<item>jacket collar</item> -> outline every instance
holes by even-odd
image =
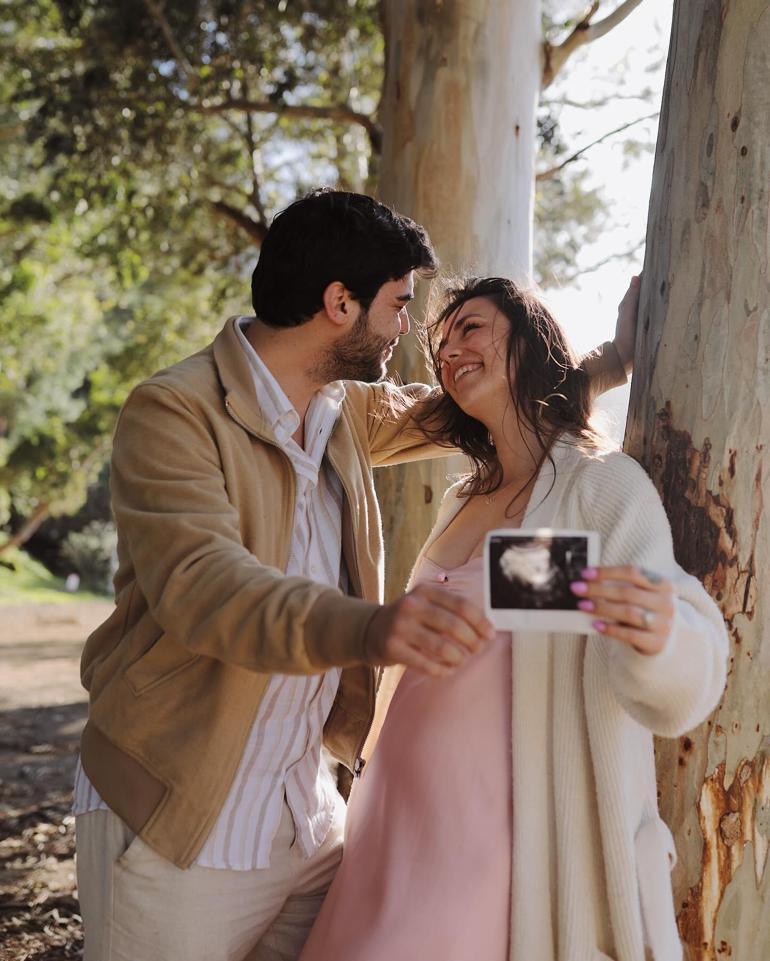
[[[261,408],[254,400],[254,384],[248,361],[239,341],[235,327],[238,317],[230,317],[213,342],[213,355],[219,378],[225,394],[225,404],[228,410],[240,424],[254,434],[276,443],[276,438],[269,422]]]
[[[280,440],[276,437],[274,426],[266,415],[259,403],[255,402],[254,380],[248,359],[239,340],[236,325],[241,317],[230,317],[213,342],[213,356],[225,397],[225,405],[231,416],[251,433],[280,446]],[[344,381],[327,385],[331,400],[342,405],[345,397]],[[329,444],[333,449],[337,446],[335,439],[339,422],[339,417],[331,433]]]

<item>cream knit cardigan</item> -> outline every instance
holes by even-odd
[[[652,736],[678,737],[704,720],[717,704],[725,685],[728,638],[720,612],[697,580],[684,572],[674,560],[670,528],[656,489],[637,463],[621,452],[585,453],[566,440],[553,450],[555,469],[547,462],[538,475],[522,527],[545,526],[597,530],[601,536],[601,562],[605,565],[634,564],[653,570],[675,582],[677,609],[672,633],[662,652],[649,657],[607,637],[557,633],[516,633],[512,650],[513,857],[510,961],[597,961],[611,955],[614,961],[679,961],[681,954],[672,901],[670,871],[676,858],[671,833],[658,815]],[[457,483],[446,494],[435,526],[417,563],[463,504]]]

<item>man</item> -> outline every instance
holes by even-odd
[[[209,347],[136,387],[121,413],[115,436],[111,477],[113,506],[119,537],[115,613],[87,640],[81,673],[91,699],[75,790],[79,889],[86,936],[86,961],[213,961],[296,958],[341,856],[344,807],[321,757],[321,742],[350,770],[361,770],[361,749],[373,716],[377,665],[400,663],[439,679],[470,658],[493,633],[482,613],[444,590],[423,585],[390,605],[382,605],[383,551],[371,467],[445,453],[429,445],[412,423],[410,409],[430,392],[421,384],[399,389],[380,381],[399,336],[408,332],[414,274],[434,274],[436,259],[423,228],[362,195],[320,190],[294,204],[273,220],[251,282],[256,318],[232,318]],[[616,358],[615,381],[625,377]]]

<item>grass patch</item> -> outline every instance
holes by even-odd
[[[23,551],[12,547],[0,556],[0,605],[18,605],[36,603],[68,603],[75,601],[94,599],[103,599],[107,596],[87,591],[68,592],[64,588],[64,581],[50,573],[46,568]],[[12,569],[5,565],[12,565]]]

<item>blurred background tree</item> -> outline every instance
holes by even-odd
[[[385,55],[380,3],[375,0],[165,0],[5,0],[0,38],[0,141],[3,158],[0,168],[0,332],[3,346],[0,373],[0,521],[6,532],[0,547],[25,542],[48,516],[75,512],[105,463],[117,411],[134,382],[208,342],[227,314],[248,311],[247,279],[271,216],[305,190],[322,183],[376,192],[383,138],[381,101]],[[560,134],[559,115],[567,94],[555,83],[541,103],[538,137],[541,152],[537,196],[536,276],[545,283],[564,277],[572,264],[571,252],[597,232],[609,215],[599,190],[585,184],[585,172]],[[545,38],[570,37],[600,6],[550,0],[543,8]],[[650,91],[625,92],[620,82],[616,94],[644,98]]]

